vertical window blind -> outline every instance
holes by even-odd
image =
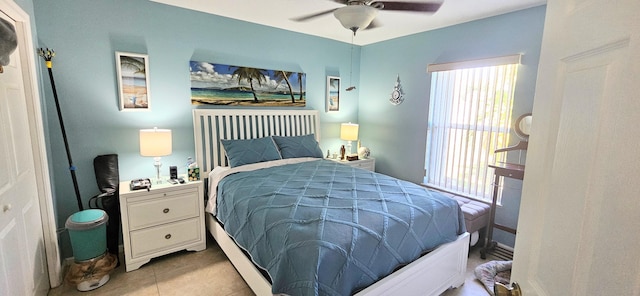
[[[493,170],[487,165],[497,161],[505,161],[506,153],[494,154],[495,150],[508,145],[514,91],[520,55],[503,57],[454,63],[428,65],[428,70],[431,74],[431,86],[427,133],[424,184],[453,193],[492,202]]]

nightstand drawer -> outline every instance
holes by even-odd
[[[128,206],[129,229],[133,230],[156,225],[160,223],[167,223],[188,218],[199,216],[199,207],[198,198],[192,194],[179,194],[165,197],[137,202],[131,202]]]
[[[174,247],[178,247],[189,243],[201,240],[200,231],[201,224],[198,218],[194,218],[186,220],[131,232],[131,257],[135,258],[154,253]]]
[[[351,161],[343,161],[336,159],[330,159],[332,160],[340,163],[346,165],[371,171],[375,171],[375,159],[373,158],[368,158],[366,159],[362,159]]]
[[[367,160],[362,160],[358,162],[351,164],[351,166],[368,170],[373,171],[375,171],[375,162]]]

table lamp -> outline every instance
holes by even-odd
[[[147,156],[154,157],[154,165],[156,168],[157,183],[161,183],[160,176],[161,156],[171,155],[172,151],[172,141],[171,130],[167,129],[158,129],[157,127],[153,129],[143,129],[139,131],[140,147],[140,152],[141,156]]]
[[[340,134],[340,138],[347,141],[347,151],[346,155],[351,155],[351,153],[352,141],[356,141],[358,138],[358,133],[359,125],[357,124],[352,123],[348,122],[350,123],[342,123],[341,126]]]

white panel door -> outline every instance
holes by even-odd
[[[521,285],[524,295],[640,295],[640,166],[640,74],[640,0],[605,1],[601,0],[555,0],[548,2],[533,113],[533,117],[515,248],[512,279]]]
[[[25,93],[19,53],[17,49],[11,56],[11,64],[4,67],[4,73],[0,73],[0,263],[0,295],[46,295],[49,288],[49,282],[45,254],[42,223],[40,212],[29,126]],[[13,23],[9,17],[0,11],[0,17]]]

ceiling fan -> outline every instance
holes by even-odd
[[[346,0],[330,0],[338,3],[345,4],[346,6],[319,12],[308,15],[295,18],[291,20],[302,22],[310,20],[314,18],[328,14],[333,12],[334,15],[344,27],[352,31],[354,36],[359,29],[369,29],[379,26],[373,21],[379,10],[392,11],[398,11],[421,12],[433,13],[437,11],[443,3],[439,2],[414,2],[404,1]]]

